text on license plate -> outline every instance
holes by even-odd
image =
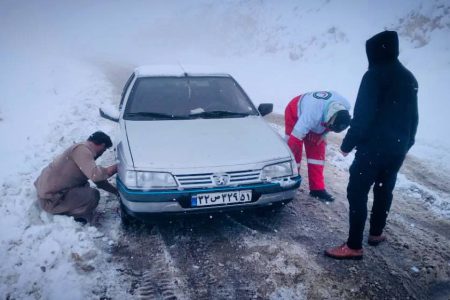
[[[242,191],[230,191],[215,193],[207,193],[199,194],[192,196],[191,201],[191,207],[214,205],[222,205],[232,203],[236,203],[251,202],[252,196],[252,190],[244,190]]]

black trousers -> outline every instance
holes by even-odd
[[[365,151],[357,151],[353,162],[350,168],[350,177],[347,189],[347,196],[349,203],[349,221],[350,225],[347,243],[348,247],[354,249],[358,249],[362,248],[363,233],[367,216],[367,208],[368,194],[372,185],[373,185],[374,200],[370,218],[370,235],[380,235],[383,231],[391,205],[393,196],[392,192],[395,186],[398,172],[405,158],[405,154],[390,154],[372,153]]]

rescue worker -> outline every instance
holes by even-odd
[[[47,212],[54,214],[59,214],[73,216],[75,220],[84,223],[92,221],[93,213],[99,202],[100,194],[98,190],[90,187],[88,179],[92,180],[98,187],[113,194],[117,194],[117,189],[106,180],[117,172],[117,165],[115,164],[105,168],[96,165],[95,160],[103,154],[106,149],[111,147],[112,143],[110,137],[101,131],[98,131],[89,136],[86,142],[78,143],[71,146],[60,155],[55,158],[48,166],[43,169],[40,175],[34,183],[36,188],[41,208]]]
[[[382,234],[385,227],[393,196],[392,192],[395,186],[397,175],[407,153],[414,143],[418,122],[418,105],[417,100],[418,84],[413,74],[398,61],[399,49],[398,34],[394,31],[384,31],[366,41],[366,51],[369,63],[368,70],[362,78],[354,110],[354,118],[341,146],[342,154],[346,155],[356,147],[356,154],[349,171],[350,177],[347,189],[347,196],[349,203],[349,235],[346,243],[340,246],[326,250],[325,255],[338,259],[361,259],[363,255],[362,242],[367,213],[368,192],[373,184],[374,199],[370,219],[370,230],[368,240],[369,245],[375,246],[385,241],[386,237]]]
[[[285,133],[288,144],[295,157],[299,170],[302,157],[303,145],[304,143],[307,160],[310,195],[321,200],[329,202],[334,200],[334,197],[326,191],[323,172],[324,172],[326,144],[325,136],[329,131],[340,132],[344,130],[349,126],[351,118],[349,113],[350,105],[348,101],[336,92],[324,91],[318,91],[304,94],[296,97],[290,101],[285,110]]]

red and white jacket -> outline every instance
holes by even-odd
[[[299,100],[289,104],[292,105],[297,105],[296,110],[297,116],[296,117],[286,119],[286,133],[290,133],[290,135],[294,135],[297,139],[301,140],[310,132],[321,134],[325,133],[326,129],[325,124],[337,110],[344,108],[350,110],[351,106],[347,99],[333,91],[322,91],[320,92],[316,92],[306,93],[297,97],[293,101],[297,98]]]

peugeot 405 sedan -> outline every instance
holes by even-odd
[[[157,67],[153,66],[143,66],[136,69],[124,86],[118,111],[109,113],[100,109],[101,116],[118,121],[120,129],[116,153],[119,164],[117,182],[120,198],[122,222],[129,224],[134,219],[146,219],[153,214],[181,214],[222,211],[260,207],[277,206],[293,199],[301,181],[293,155],[282,137],[261,117],[273,111],[273,104],[260,104],[257,109],[241,87],[230,75],[211,72],[203,72],[180,66]]]

